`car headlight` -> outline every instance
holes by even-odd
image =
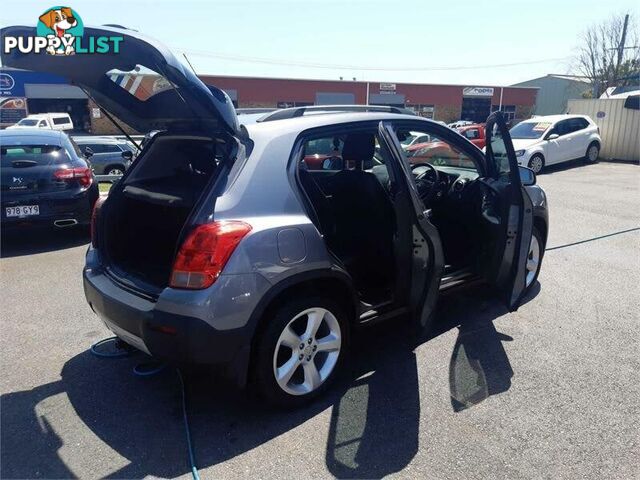
[[[518,157],[523,156],[525,152],[525,151],[526,150],[523,149],[515,151],[515,155]]]

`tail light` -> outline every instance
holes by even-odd
[[[91,185],[93,181],[93,177],[92,172],[90,168],[82,167],[76,168],[66,168],[60,169],[54,172],[54,179],[62,181],[78,181],[82,187],[87,187]]]
[[[200,289],[207,288],[215,282],[233,252],[239,243],[252,228],[249,224],[239,221],[221,221],[198,226],[191,232],[182,245],[175,259],[171,275],[170,286],[175,288],[194,289]]]
[[[91,222],[91,237],[92,245],[95,249],[97,246],[97,223],[99,212],[107,196],[99,196],[94,205],[92,213]]]

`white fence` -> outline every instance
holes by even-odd
[[[601,158],[608,159],[640,161],[640,110],[624,108],[625,99],[591,99],[585,100],[577,99],[568,101],[567,113],[589,115],[599,127],[602,140],[602,146],[600,154]]]

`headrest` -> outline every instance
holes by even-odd
[[[348,160],[355,161],[357,168],[361,168],[362,162],[369,163],[371,161],[375,152],[375,134],[359,132],[360,133],[350,133],[345,138],[342,150],[341,155],[344,160]]]

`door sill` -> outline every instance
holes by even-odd
[[[476,280],[479,278],[469,267],[464,269],[457,270],[446,274],[441,278],[439,289],[441,292],[468,282]]]

